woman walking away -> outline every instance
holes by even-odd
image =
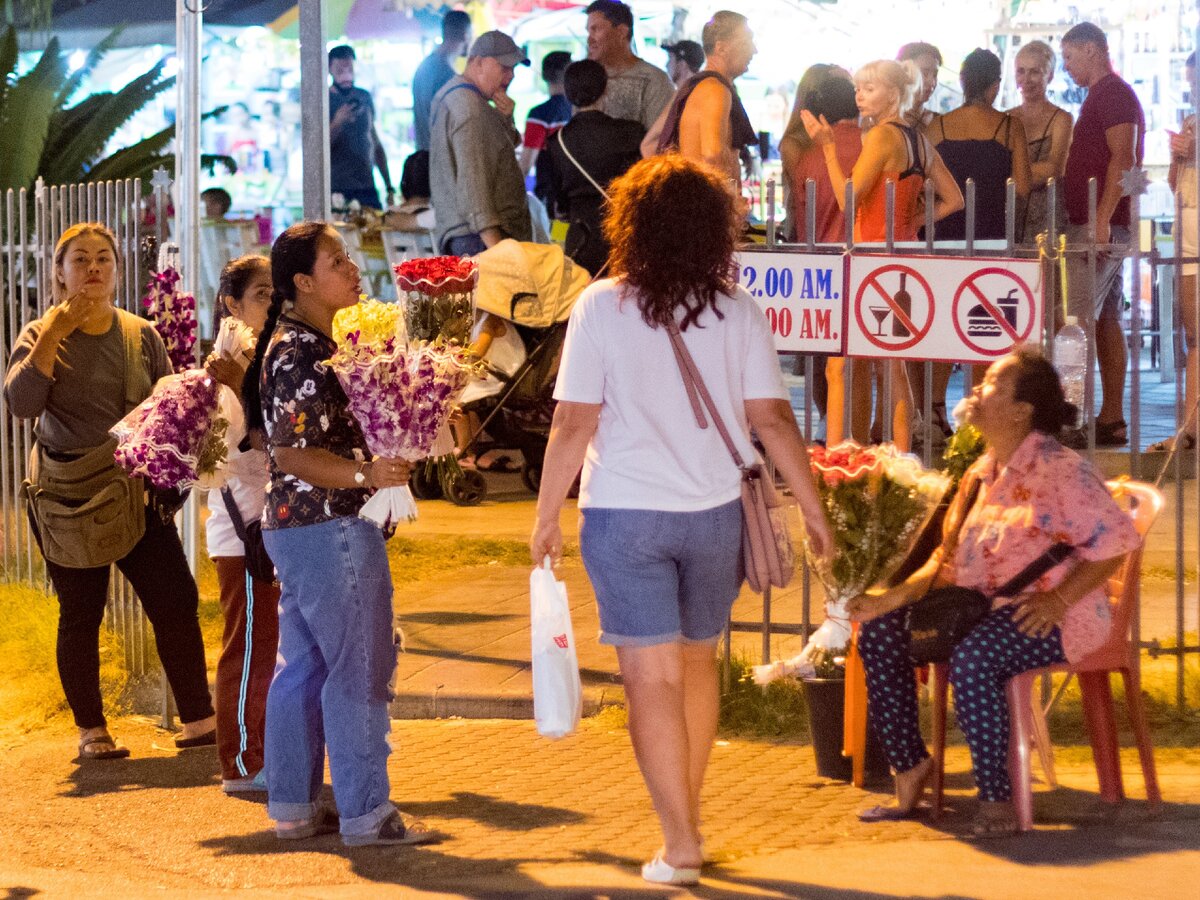
[[[913,63],[878,60],[862,67],[855,75],[857,105],[869,129],[864,136],[862,152],[848,176],[839,159],[833,129],[828,121],[803,110],[803,120],[814,142],[822,147],[828,174],[838,206],[844,209],[847,177],[852,181],[854,190],[856,242],[882,242],[887,239],[887,183],[893,183],[895,201],[893,231],[894,241],[914,241],[924,220],[923,192],[926,178],[933,179],[935,194],[934,221],[939,221],[963,207],[962,192],[928,140],[906,119],[922,86],[922,75]],[[903,362],[890,361],[891,378],[893,439],[899,448],[907,452],[911,442],[911,399]]]
[[[942,543],[922,568],[892,590],[851,600],[851,617],[862,623],[858,644],[867,672],[868,714],[896,776],[897,805],[868,809],[859,815],[865,822],[913,818],[934,766],[919,733],[915,671],[908,654],[904,607],[923,597],[930,588],[951,584],[986,592],[1003,591],[1057,542],[1069,544],[1074,552],[1026,587],[1012,586],[1013,597],[1001,596],[954,650],[949,663],[957,720],[968,743],[981,804],[972,829],[977,837],[1008,835],[1018,830],[1008,772],[1009,716],[1004,687],[1010,678],[1029,670],[1080,659],[1103,644],[1113,623],[1104,585],[1139,539],[1131,521],[1114,501],[1091,465],[1056,439],[1064,423],[1075,418],[1053,366],[1035,351],[1019,350],[994,363],[966,402],[966,421],[980,429],[990,449],[967,472],[946,519]]]
[[[273,579],[254,574],[242,536],[248,526],[261,520],[268,477],[266,452],[251,446],[239,398],[250,353],[236,337],[239,328],[255,338],[262,333],[271,301],[272,285],[268,258],[249,254],[229,262],[220,275],[217,302],[219,321],[218,342],[223,352],[208,359],[209,374],[233,391],[233,403],[222,402],[222,411],[229,417],[227,483],[219,490],[209,491],[209,516],[206,523],[207,548],[216,569],[224,622],[223,643],[216,674],[217,737],[224,792],[266,791],[263,755],[266,697],[273,673],[278,642],[278,588]]]
[[[1031,41],[1021,47],[1015,58],[1015,80],[1022,97],[1022,103],[1010,111],[1023,125],[1027,141],[1027,151],[1031,172],[1030,190],[1023,214],[1018,222],[1017,241],[1032,245],[1039,233],[1047,231],[1050,225],[1047,188],[1047,182],[1052,178],[1059,182],[1054,212],[1055,232],[1061,232],[1064,224],[1061,180],[1064,175],[1074,119],[1069,112],[1054,104],[1047,98],[1047,88],[1055,72],[1055,53],[1044,41]]]
[[[740,473],[715,425],[719,415],[743,459],[756,458],[749,432],[753,429],[800,504],[814,548],[824,554],[832,543],[812,482],[807,453],[783,386],[767,321],[735,279],[736,199],[719,172],[670,153],[640,162],[613,183],[605,230],[612,246],[610,264],[615,277],[594,283],[581,297],[571,316],[555,397],[557,401],[530,546],[533,561],[561,558],[563,536],[558,522],[563,502],[581,465],[582,555],[598,601],[603,643],[615,645],[628,701],[630,733],[636,756],[660,822],[665,845],[641,871],[648,882],[695,884],[703,860],[699,797],[717,722],[718,698],[715,647],[742,583]],[[694,362],[712,400],[706,428],[700,429],[672,344],[675,334]]]
[[[115,759],[130,755],[108,732],[100,691],[99,633],[106,605],[111,562],[131,583],[154,630],[157,648],[184,726],[175,744],[182,749],[215,744],[215,720],[207,682],[203,643],[197,615],[198,592],[171,517],[146,500],[146,485],[125,475],[114,463],[115,441],[107,431],[149,395],[153,382],[172,372],[165,346],[151,323],[114,307],[120,263],[114,234],[101,224],[85,223],[69,227],[57,241],[53,259],[53,307],[23,330],[12,351],[5,379],[5,397],[13,416],[37,420],[28,489],[30,520],[60,606],[57,639],[58,672],[79,733],[79,759]]]
[[[419,823],[404,820],[389,799],[388,756],[390,682],[396,663],[393,641],[392,584],[382,530],[357,514],[373,490],[406,483],[411,465],[399,459],[371,459],[364,451],[365,441],[335,374],[324,365],[337,348],[331,337],[334,313],[359,301],[360,275],[336,230],[322,222],[304,222],[288,228],[277,240],[270,253],[273,291],[266,321],[245,379],[243,395],[249,429],[265,429],[270,475],[263,521],[265,544],[281,582],[278,666],[267,697],[265,746],[269,812],[280,839],[300,839],[338,829],[338,815],[318,804],[327,747],[343,842],[348,845],[426,843],[437,836]]]

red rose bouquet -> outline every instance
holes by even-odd
[[[408,339],[412,341],[434,341],[439,338],[465,347],[470,343],[475,314],[474,293],[478,278],[478,267],[476,261],[449,256],[408,260],[393,268],[400,293]]]
[[[817,491],[833,531],[834,551],[824,560],[808,552],[810,564],[826,592],[826,618],[798,657],[756,668],[755,679],[764,682],[789,674],[809,675],[824,657],[843,653],[851,637],[846,602],[889,577],[905,560],[921,531],[949,486],[950,479],[943,473],[925,470],[915,457],[902,454],[891,444],[863,448],[850,441],[832,448],[812,447],[810,455]]]

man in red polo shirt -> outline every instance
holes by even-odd
[[[1063,67],[1075,82],[1089,91],[1077,119],[1067,161],[1064,182],[1068,244],[1081,245],[1088,243],[1089,179],[1096,178],[1098,195],[1095,225],[1097,243],[1122,246],[1098,254],[1094,280],[1089,275],[1087,254],[1075,253],[1068,257],[1068,314],[1076,317],[1082,326],[1095,317],[1096,353],[1101,376],[1102,404],[1096,418],[1096,446],[1122,446],[1128,442],[1127,427],[1122,414],[1126,371],[1126,352],[1121,324],[1123,300],[1121,273],[1130,238],[1130,199],[1122,194],[1121,175],[1142,164],[1145,127],[1143,109],[1133,89],[1113,71],[1105,34],[1096,25],[1084,22],[1072,27],[1062,38]],[[1080,434],[1071,443],[1082,444]]]

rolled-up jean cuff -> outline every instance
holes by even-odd
[[[340,832],[344,839],[351,839],[355,837],[372,836],[378,832],[380,825],[396,811],[396,807],[390,801],[382,803],[364,815],[348,819],[343,817],[340,821]],[[346,843],[352,843],[352,840],[345,840]]]
[[[724,627],[716,633],[707,637],[698,637],[694,638],[686,636],[683,636],[678,640],[682,643],[690,645],[700,645],[713,644],[720,640],[721,636],[724,631]]]
[[[599,643],[619,647],[648,647],[685,641],[680,631],[668,633],[662,635],[640,636],[631,636],[619,635],[601,631],[599,639]]]
[[[300,822],[308,820],[314,817],[318,808],[319,804],[314,802],[302,803],[275,801],[268,801],[268,814],[271,819],[277,822]]]

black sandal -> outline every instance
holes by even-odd
[[[80,741],[78,759],[83,760],[111,760],[129,758],[130,750],[126,747],[118,745],[110,734],[104,733]]]
[[[1128,430],[1126,421],[1121,419],[1114,422],[1106,423],[1096,423],[1095,430],[1095,446],[1100,447],[1120,447],[1128,444]]]
[[[943,436],[948,439],[953,435],[954,431],[947,417],[947,407],[945,402],[934,402],[931,407],[932,418],[933,424],[939,428]]]

